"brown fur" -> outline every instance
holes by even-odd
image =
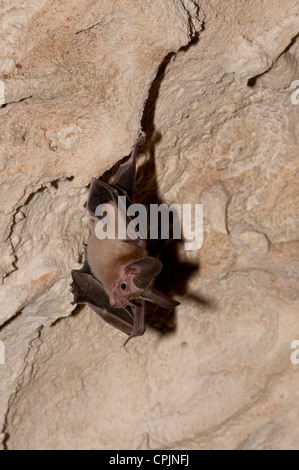
[[[110,297],[117,280],[123,275],[125,266],[133,261],[146,256],[146,250],[142,250],[137,246],[133,245],[121,240],[115,239],[109,239],[101,240],[97,238],[94,229],[88,242],[87,253],[87,258],[92,274],[101,281]]]

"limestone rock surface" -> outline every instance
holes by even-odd
[[[1,240],[0,347],[0,446],[7,449],[299,449],[299,356],[291,346],[299,337],[299,98],[299,6],[297,0],[240,1],[206,0],[132,0],[32,1],[8,0],[1,3],[0,80],[0,234]],[[183,243],[174,243],[163,251],[164,270],[160,282],[182,304],[172,314],[147,308],[147,333],[120,348],[125,336],[105,323],[88,308],[74,308],[70,272],[82,265],[83,244],[89,238],[90,220],[83,206],[91,177],[99,177],[128,154],[141,126],[148,136],[138,161],[137,194],[141,201],[204,205],[203,246],[199,251],[185,251]]]

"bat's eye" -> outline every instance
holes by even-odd
[[[120,287],[121,287],[122,290],[125,290],[127,286],[126,283],[122,283]]]

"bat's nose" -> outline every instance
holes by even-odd
[[[125,306],[127,302],[127,298],[125,296],[121,297],[122,296],[111,297],[110,303],[112,307],[123,307]]]

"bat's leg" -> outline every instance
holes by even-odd
[[[130,198],[131,198],[134,191],[135,182],[136,166],[136,159],[138,147],[144,143],[146,136],[144,132],[142,132],[136,141],[133,147],[131,154],[129,158],[125,163],[121,164],[115,177],[112,183],[120,187],[125,190]]]
[[[143,299],[142,301],[136,302],[135,305],[134,318],[134,322],[132,331],[130,335],[124,343],[123,346],[125,346],[128,342],[128,341],[134,337],[141,336],[143,335],[146,329],[145,326],[145,303]]]

